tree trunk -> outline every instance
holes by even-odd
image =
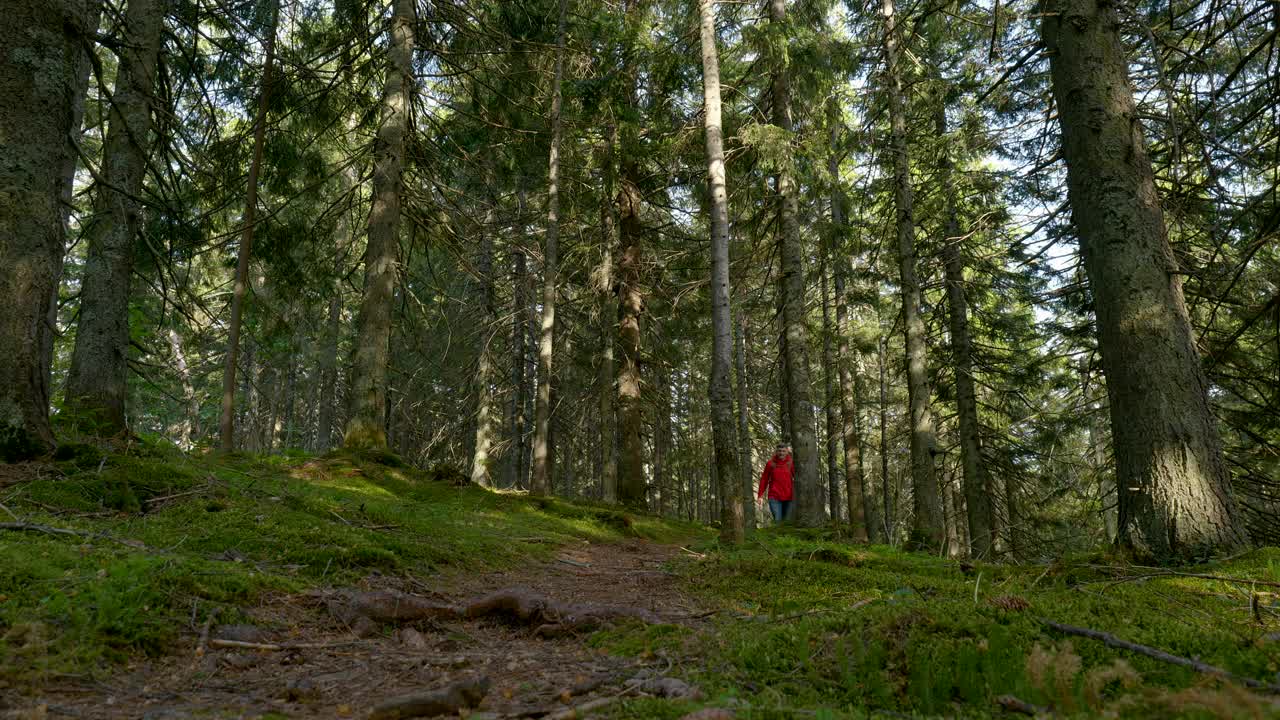
[[[527,350],[526,317],[528,302],[527,293],[528,289],[526,259],[524,251],[517,245],[513,245],[511,251],[514,257],[512,327],[513,362],[512,369],[512,396],[510,406],[510,453],[508,465],[506,487],[519,488],[523,482],[524,472],[523,464],[527,415],[525,411],[525,400],[528,394],[527,381]],[[522,187],[517,195],[520,201],[518,206],[521,229],[520,235],[523,240],[524,197]]]
[[[174,368],[182,388],[182,396],[183,406],[180,420],[170,431],[176,445],[184,451],[190,450],[192,446],[192,436],[198,434],[199,408],[191,375],[182,346],[182,339],[177,330],[171,327],[166,333],[173,359]]]
[[[891,503],[891,490],[892,482],[889,471],[889,458],[887,424],[887,338],[883,335],[879,338],[877,355],[879,384],[879,446],[883,523],[886,542],[891,545],[895,543],[896,520],[895,513],[896,503]]]
[[[787,367],[786,381],[794,461],[795,522],[799,525],[815,526],[824,522],[825,514],[819,486],[814,407],[811,397],[811,390],[805,296],[806,285],[804,255],[798,217],[797,188],[793,170],[785,162],[776,177],[776,189],[781,208],[779,245],[781,265],[780,288],[783,300],[783,321],[785,326]],[[782,129],[788,142],[792,140],[793,132],[789,75],[784,57],[773,57],[772,96],[772,123]],[[786,26],[786,0],[770,0],[770,24],[778,26],[775,32],[783,33]],[[786,46],[780,36],[776,45],[780,49]]]
[[[618,489],[619,502],[627,506],[642,509],[646,506],[646,487],[643,463],[643,409],[641,393],[641,316],[644,310],[644,298],[641,286],[643,225],[641,219],[642,197],[634,179],[638,172],[633,160],[628,157],[624,162],[624,173],[618,198],[621,238],[621,255],[619,265],[619,343],[621,358],[618,375],[618,414],[620,443]]]
[[[544,246],[542,314],[539,343],[538,390],[535,411],[535,435],[533,443],[533,461],[529,492],[536,495],[550,494],[551,489],[548,478],[550,424],[555,315],[558,271],[559,197],[562,91],[566,13],[567,9],[566,0],[560,0],[555,69],[550,123],[551,129],[551,142],[549,158],[547,221]]]
[[[600,427],[599,434],[602,498],[607,503],[617,503],[617,468],[618,449],[615,407],[614,323],[617,317],[613,288],[613,253],[617,240],[616,207],[613,200],[615,184],[615,149],[617,142],[617,125],[611,123],[606,130],[603,158],[604,201],[601,205],[602,252],[598,278],[601,351],[598,382]]]
[[[757,525],[754,476],[752,457],[752,438],[749,420],[748,386],[749,380],[747,375],[745,330],[742,313],[736,315],[736,350],[735,355],[737,383],[737,400],[738,452],[740,472],[742,476],[745,520],[744,525],[744,533],[750,533]]]
[[[1041,22],[1042,40],[1049,54],[1052,84],[1062,130],[1062,148],[1068,171],[1068,192],[1096,310],[1099,347],[1107,383],[1119,490],[1119,542],[1139,555],[1166,561],[1185,560],[1246,545],[1250,541],[1232,495],[1218,427],[1207,397],[1208,383],[1195,347],[1175,257],[1172,253],[1128,77],[1128,63],[1114,6],[1094,0],[1054,0]]]
[[[495,223],[495,216],[492,206],[486,215],[484,225],[481,231],[478,267],[482,313],[480,324],[477,375],[476,381],[477,401],[475,440],[471,460],[471,480],[474,484],[490,488],[493,484],[489,468],[493,431],[493,343],[498,323],[498,314],[493,273],[493,242],[492,229]]]
[[[43,360],[41,338],[55,288],[63,247],[62,207],[64,169],[74,152],[67,139],[74,128],[76,96],[79,86],[77,68],[83,53],[87,16],[84,0],[51,0],[47,2],[6,3],[5,20],[0,25],[0,97],[6,98],[0,111],[0,209],[0,239],[0,319],[0,385],[0,462],[14,462],[43,454],[55,443],[48,419],[49,388]]]
[[[942,243],[952,351],[952,362],[955,382],[962,470],[962,480],[969,533],[968,554],[975,558],[990,559],[997,534],[992,507],[993,493],[982,456],[965,288],[963,255],[961,249],[962,237],[958,220],[953,174],[953,165],[944,139],[939,164],[945,203],[945,236]],[[946,108],[940,102],[937,112],[936,127],[938,138],[947,138]]]
[[[70,142],[62,159],[61,194],[61,228],[63,249],[59,251],[56,265],[55,276],[46,323],[40,327],[40,341],[41,359],[46,387],[52,387],[52,371],[54,344],[58,333],[59,289],[63,273],[65,254],[65,238],[68,230],[74,195],[75,177],[80,154],[75,150],[83,136],[83,117],[93,60],[90,55],[94,46],[89,41],[80,44],[74,79],[71,131],[68,136]],[[85,26],[86,30],[95,31],[99,28],[102,7],[102,0],[88,0]]]
[[[268,107],[279,7],[278,0],[273,6],[273,16],[265,43],[265,60],[255,120],[253,151],[248,179],[244,223],[238,257],[229,324],[228,346],[225,358],[219,437],[221,452],[231,452],[234,444],[235,388],[244,298],[248,288],[248,273],[256,222],[257,191],[264,144],[266,115]]]
[[[833,103],[829,108],[832,121],[828,173],[832,184],[831,215],[833,238],[830,249],[836,265],[834,272],[836,354],[834,361],[838,369],[840,425],[844,451],[844,477],[849,521],[855,540],[865,542],[869,536],[868,519],[871,515],[866,488],[861,431],[859,417],[858,378],[854,373],[850,339],[853,329],[848,308],[847,281],[849,262],[844,257],[847,228],[846,201],[839,174],[837,111]],[[828,398],[829,407],[834,403]]]
[[[733,371],[733,332],[730,302],[728,211],[721,117],[721,98],[716,36],[714,0],[700,0],[700,27],[705,116],[705,140],[708,163],[711,225],[711,294],[713,334],[711,375],[709,395],[711,405],[714,458],[713,468],[719,481],[722,508],[721,541],[740,544],[744,538],[744,523],[731,375]]]
[[[341,305],[340,288],[335,286],[330,297],[324,343],[320,359],[320,395],[316,450],[325,452],[332,447],[337,406],[337,359],[339,342]]]
[[[66,391],[66,404],[69,417],[98,433],[109,435],[125,432],[129,345],[129,306],[135,239],[142,223],[141,193],[146,172],[150,140],[153,93],[164,18],[163,3],[158,0],[129,0],[125,17],[126,42],[122,49],[111,101],[100,172],[103,180],[96,189],[92,215],[83,232],[88,254],[80,294],[80,312]]]
[[[404,157],[414,83],[413,64],[415,9],[414,0],[393,0],[388,54],[390,63],[387,69],[380,127],[374,143],[374,173],[365,258],[365,291],[359,314],[356,356],[352,381],[352,408],[344,438],[344,447],[386,448],[385,420],[392,303],[396,281],[398,241]]]
[[[936,452],[936,432],[932,415],[926,353],[926,330],[921,313],[920,287],[916,272],[915,223],[907,140],[904,93],[900,66],[894,0],[883,0],[882,11],[885,22],[884,44],[891,130],[891,152],[894,158],[895,205],[897,220],[897,250],[902,298],[911,429],[911,444],[913,495],[913,525],[909,544],[915,548],[934,550],[941,548],[944,540],[944,522],[934,459]]]
[[[840,472],[840,424],[838,418],[839,404],[835,386],[836,361],[833,350],[835,328],[832,324],[831,302],[828,281],[828,265],[830,253],[830,248],[823,254],[820,274],[823,326],[823,349],[826,433],[829,505],[832,518],[839,522],[841,513],[840,491],[841,479],[846,476]]]

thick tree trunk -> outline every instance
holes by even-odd
[[[535,431],[530,491],[534,495],[550,494],[551,489],[548,476],[549,455],[551,451],[549,440],[551,405],[555,315],[558,273],[559,199],[562,89],[567,0],[560,0],[556,55],[550,123],[551,141],[549,156],[547,224],[544,240],[542,311],[538,353],[538,391],[535,410]]]
[[[104,182],[97,186],[92,215],[83,231],[88,254],[80,294],[80,312],[66,391],[67,416],[98,433],[108,435],[125,432],[129,344],[129,306],[135,238],[141,226],[143,209],[140,196],[146,171],[150,142],[153,91],[164,17],[164,3],[159,0],[130,0],[126,8],[125,27],[126,43],[122,49],[111,101],[100,172]]]
[[[747,343],[742,315],[740,311],[736,317],[736,347],[735,354],[736,370],[738,449],[739,466],[743,484],[744,510],[744,532],[749,533],[754,530],[757,524],[754,475],[752,457],[752,435],[750,430],[748,393],[749,381],[746,362]]]
[[[621,358],[618,375],[618,413],[620,446],[619,461],[618,496],[621,504],[641,509],[646,506],[646,487],[643,463],[643,417],[641,367],[641,319],[644,309],[644,298],[641,286],[643,226],[640,215],[643,201],[634,179],[639,170],[630,157],[624,160],[624,172],[618,199],[621,234],[621,255],[619,265],[619,343]]]
[[[997,533],[992,506],[993,493],[982,456],[965,288],[962,242],[952,178],[953,165],[944,139],[939,164],[946,206],[945,233],[942,245],[948,303],[953,369],[955,380],[963,486],[969,533],[968,554],[976,558],[990,559]],[[936,128],[939,139],[948,137],[945,108],[941,103],[937,109]]]
[[[388,54],[390,61],[387,71],[380,127],[374,143],[374,173],[365,258],[365,290],[357,324],[358,334],[352,386],[352,407],[344,438],[344,447],[387,447],[385,428],[387,383],[392,307],[396,278],[404,157],[414,83],[413,64],[415,9],[414,0],[393,0]]]
[[[183,406],[180,420],[170,428],[170,433],[175,444],[184,451],[191,449],[193,436],[198,434],[199,406],[190,371],[182,345],[182,338],[175,328],[169,328],[166,333],[173,359],[174,369],[181,385]]]
[[[49,400],[48,376],[44,368],[41,339],[56,285],[64,240],[61,200],[64,195],[64,169],[74,156],[68,137],[75,127],[75,107],[80,86],[77,72],[86,40],[87,6],[83,0],[50,0],[46,2],[7,2],[4,20],[0,25],[0,97],[6,98],[0,110],[0,232],[0,345],[0,453],[0,462],[18,461],[45,453],[55,442],[48,420]]]
[[[730,300],[728,209],[721,117],[721,98],[716,36],[714,0],[700,0],[700,27],[705,116],[705,142],[708,161],[711,225],[711,294],[713,337],[711,378],[709,392],[711,407],[715,473],[718,479],[722,501],[721,541],[740,544],[744,538],[744,520],[731,379],[733,360],[733,333]]]
[[[890,144],[894,162],[895,203],[897,231],[897,257],[899,265],[905,335],[907,378],[910,411],[913,496],[913,522],[910,545],[915,548],[938,550],[943,544],[944,524],[934,457],[936,453],[936,432],[932,415],[926,353],[926,329],[921,313],[920,287],[916,272],[914,204],[907,144],[907,129],[905,113],[905,96],[901,74],[894,0],[882,0],[882,12],[885,22],[884,39],[891,133]]]
[[[1193,559],[1209,552],[1246,546],[1250,541],[1232,495],[1217,424],[1207,399],[1208,383],[1194,343],[1176,260],[1172,252],[1128,77],[1128,64],[1115,7],[1096,0],[1053,0],[1041,22],[1042,40],[1049,54],[1053,90],[1062,130],[1062,148],[1068,171],[1068,194],[1096,309],[1099,346],[1108,389],[1119,491],[1119,542],[1137,553],[1166,561]]]
[[[781,210],[779,243],[781,264],[780,289],[783,299],[783,321],[785,326],[787,367],[786,380],[794,460],[795,523],[814,527],[826,519],[819,485],[814,406],[812,401],[808,349],[809,340],[806,319],[806,283],[803,247],[798,218],[798,191],[793,171],[785,162],[776,179]],[[771,89],[773,106],[772,123],[782,129],[789,143],[793,133],[789,74],[783,57],[775,57]],[[786,25],[786,0],[770,0],[770,20],[781,34]],[[779,37],[778,49],[786,46]]]
[[[239,249],[229,324],[228,346],[225,358],[219,437],[220,451],[231,452],[234,444],[235,390],[244,299],[248,288],[248,274],[256,223],[257,194],[264,143],[266,116],[270,94],[279,6],[278,2],[273,5],[273,16],[265,43],[265,60],[255,120],[253,151],[248,178],[244,222]]]
[[[480,276],[479,285],[482,314],[478,336],[479,345],[476,383],[477,399],[476,423],[474,447],[471,456],[471,482],[483,487],[491,487],[490,458],[492,449],[494,418],[493,370],[494,362],[492,346],[498,323],[498,314],[493,273],[493,258],[494,250],[492,231],[495,221],[494,211],[490,209],[486,216],[484,226],[481,230],[480,247],[477,269]]]
[[[846,475],[841,472],[839,405],[840,398],[836,394],[835,378],[838,373],[837,362],[833,348],[836,329],[833,324],[828,277],[828,260],[830,252],[823,254],[820,278],[822,300],[823,334],[823,349],[826,433],[829,505],[832,518],[839,522],[841,513],[840,487]]]
[[[599,418],[599,451],[600,455],[602,499],[608,503],[617,503],[617,489],[618,449],[615,407],[615,368],[614,353],[615,337],[614,324],[618,316],[614,298],[613,253],[618,241],[617,232],[616,206],[613,201],[615,186],[615,150],[617,143],[617,125],[611,123],[606,129],[602,161],[604,186],[602,194],[604,201],[601,205],[602,249],[600,267],[598,273],[600,336],[601,347],[598,386]]]
[[[83,135],[83,118],[86,99],[93,62],[90,54],[94,47],[92,43],[81,43],[81,49],[78,54],[73,95],[73,116],[68,148],[62,160],[61,195],[61,213],[63,245],[68,230],[73,202],[76,170],[79,164],[79,154],[75,149]],[[41,360],[46,387],[52,387],[52,367],[55,340],[58,334],[59,289],[63,273],[65,254],[65,248],[58,255],[55,277],[46,323],[42,325],[40,339]],[[88,0],[85,24],[87,30],[96,31],[99,26],[102,9],[102,0]]]

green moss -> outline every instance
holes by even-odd
[[[5,505],[28,521],[91,533],[95,538],[0,533],[0,674],[34,681],[45,672],[110,673],[109,663],[133,655],[173,651],[177,631],[190,625],[193,606],[199,621],[217,606],[227,618],[268,591],[298,591],[320,584],[351,584],[374,570],[385,573],[473,572],[511,566],[549,555],[558,544],[576,539],[615,541],[630,536],[598,508],[582,508],[559,501],[550,512],[526,497],[433,481],[424,473],[362,453],[341,452],[322,457],[256,457],[242,454],[190,457],[161,446],[143,445],[124,453],[100,452],[87,446],[69,449],[58,464],[62,474],[47,474],[8,488]],[[635,522],[648,534],[666,539],[689,538],[695,529],[644,517]]]

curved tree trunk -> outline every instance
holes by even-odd
[[[55,442],[48,420],[49,386],[43,360],[41,338],[55,288],[64,245],[62,200],[66,165],[75,159],[68,138],[75,128],[75,108],[80,85],[77,70],[83,53],[88,12],[84,0],[52,0],[10,3],[0,31],[0,97],[6,98],[0,110],[0,188],[0,259],[0,331],[0,447],[0,462],[16,461],[43,454]]]
[[[100,174],[103,181],[96,189],[92,215],[84,229],[87,257],[81,290],[80,311],[66,391],[66,407],[69,417],[106,436],[126,431],[130,291],[134,256],[134,242],[142,222],[141,194],[150,144],[152,101],[164,16],[164,3],[159,0],[130,0],[126,7],[124,44],[112,95]]]
[[[560,0],[557,36],[557,49],[550,122],[551,130],[551,142],[549,158],[547,222],[544,248],[542,313],[539,342],[538,387],[535,411],[535,431],[530,491],[534,495],[550,494],[551,488],[548,475],[551,451],[549,434],[550,428],[555,315],[558,275],[559,200],[562,90],[564,56],[565,28],[567,5],[566,0]]]
[[[1183,560],[1248,544],[1248,537],[1231,492],[1217,424],[1207,398],[1208,384],[1194,343],[1176,260],[1171,249],[1128,77],[1128,64],[1115,7],[1096,0],[1055,0],[1041,22],[1042,40],[1050,56],[1052,84],[1062,130],[1062,147],[1068,170],[1068,192],[1096,310],[1099,347],[1109,395],[1119,494],[1119,543],[1142,555],[1168,561]]]
[[[359,314],[357,346],[352,379],[352,407],[344,438],[344,447],[386,448],[387,444],[385,428],[387,377],[391,328],[391,312],[397,272],[398,240],[405,147],[409,130],[410,100],[414,84],[413,63],[415,8],[414,0],[393,0],[387,70],[380,128],[374,144],[374,173],[365,258],[365,291]]]
[[[719,483],[721,502],[721,540],[731,543],[741,543],[744,537],[744,524],[731,379],[733,359],[733,333],[730,300],[728,209],[721,117],[721,99],[716,37],[714,0],[700,0],[700,28],[705,114],[705,134],[711,207],[711,293],[713,336],[711,378],[709,392],[711,405],[715,471]]]
[[[794,451],[794,485],[797,525],[818,526],[825,520],[824,502],[820,491],[816,442],[814,404],[812,400],[808,348],[809,340],[806,319],[806,285],[804,255],[798,217],[797,188],[793,170],[784,164],[776,179],[781,210],[780,255],[781,264],[780,289],[783,300],[783,317],[785,338],[787,402],[791,424],[791,441]],[[781,128],[789,142],[793,133],[789,74],[783,57],[775,57],[772,78],[773,124]],[[786,24],[786,0],[770,0],[770,21],[782,33]]]
[[[895,206],[897,219],[897,257],[899,265],[905,335],[907,378],[910,412],[913,495],[913,522],[910,545],[916,548],[936,550],[942,547],[944,540],[944,521],[934,458],[936,451],[936,432],[932,414],[926,352],[926,330],[921,313],[920,287],[916,272],[914,204],[907,144],[905,97],[901,75],[894,0],[883,0],[882,11],[885,20],[884,39],[891,133],[890,144],[894,162]]]

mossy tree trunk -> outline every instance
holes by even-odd
[[[358,335],[352,383],[352,407],[344,438],[344,447],[386,448],[387,444],[385,428],[387,381],[393,295],[395,291],[404,159],[414,82],[413,67],[415,4],[413,0],[393,0],[385,86],[381,112],[381,123],[374,144],[374,173],[365,258],[365,289],[357,323]]]
[[[129,303],[136,237],[142,226],[143,205],[140,197],[148,161],[155,80],[166,3],[161,0],[129,0],[125,15],[125,37],[111,99],[99,183],[95,191],[93,211],[83,231],[88,253],[81,287],[79,319],[66,389],[66,409],[70,418],[96,433],[111,435],[125,432],[129,346]]]
[[[621,236],[621,250],[618,269],[619,279],[619,305],[618,344],[621,351],[621,362],[618,369],[617,398],[619,431],[618,498],[623,505],[643,509],[648,501],[644,469],[642,377],[641,372],[641,317],[644,311],[644,298],[642,285],[643,225],[641,217],[643,199],[635,181],[638,171],[633,158],[626,158],[618,201]]]
[[[601,206],[601,260],[596,279],[599,296],[599,309],[601,350],[598,376],[599,428],[598,445],[602,499],[609,504],[617,502],[618,449],[615,406],[615,337],[614,326],[617,316],[614,289],[613,251],[617,241],[617,209],[613,201],[616,183],[615,162],[615,150],[617,143],[617,125],[611,122],[606,129],[601,161],[603,166],[603,202]]]
[[[42,355],[41,337],[57,281],[64,240],[61,203],[66,179],[64,168],[74,159],[68,137],[75,127],[75,112],[88,13],[84,0],[49,0],[45,2],[8,2],[0,27],[0,96],[5,99],[0,108],[0,212],[0,327],[0,433],[0,461],[17,461],[44,453],[55,441],[48,420],[49,388]]]
[[[1108,390],[1119,493],[1118,542],[1138,554],[1166,561],[1185,560],[1249,544],[1248,536],[1232,495],[1216,419],[1208,402],[1208,382],[1195,347],[1177,263],[1172,251],[1128,75],[1128,62],[1115,5],[1095,0],[1052,0],[1041,22],[1042,40],[1049,55],[1052,85],[1062,132],[1062,152],[1068,168],[1068,195],[1095,306],[1099,347]]]

